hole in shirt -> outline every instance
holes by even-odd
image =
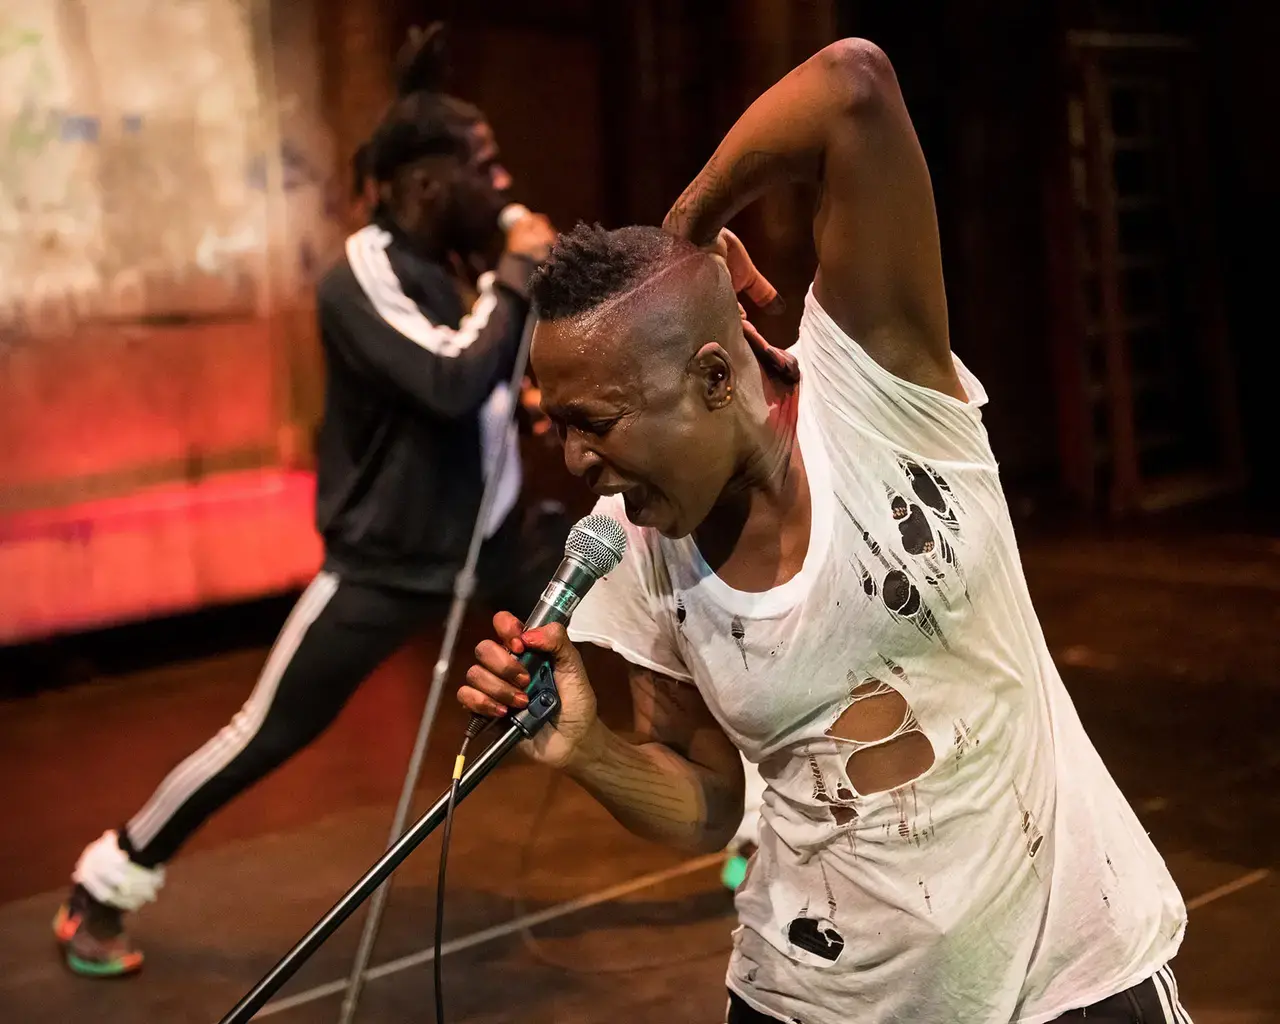
[[[855,748],[846,761],[846,772],[855,790],[864,795],[891,790],[917,779],[931,767],[935,757],[932,745],[919,726],[914,713],[905,698],[893,687],[877,679],[867,679],[850,692],[851,703],[827,731],[828,735],[848,741]]]
[[[836,825],[842,827],[857,819],[857,812],[855,808],[833,804],[829,807]]]

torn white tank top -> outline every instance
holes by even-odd
[[[810,294],[795,351],[801,364],[799,435],[813,500],[811,539],[801,572],[764,594],[735,591],[708,569],[691,538],[673,542],[627,523],[620,498],[604,499],[597,507],[627,525],[630,543],[624,565],[595,586],[574,615],[571,636],[613,648],[634,662],[695,683],[723,728],[767,781],[759,853],[736,900],[740,919],[727,980],[733,990],[760,1011],[806,1024],[1044,1021],[1112,995],[1150,976],[1177,952],[1186,920],[1182,900],[1163,862],[1087,738],[1048,651],[1028,594],[1006,503],[979,410],[987,399],[980,383],[956,360],[968,403],[904,382],[883,369],[837,327]],[[933,762],[916,780],[889,792],[859,793],[849,775],[861,744],[830,735],[833,725],[862,697],[894,691],[906,704],[899,730],[927,738]]]

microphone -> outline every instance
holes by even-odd
[[[552,623],[567,624],[575,608],[596,581],[616,568],[625,553],[627,542],[624,528],[610,516],[595,514],[582,518],[571,530],[566,541],[564,558],[525,623],[525,629],[531,629]]]
[[[567,624],[577,606],[595,582],[615,569],[621,561],[627,546],[626,531],[613,517],[593,513],[578,521],[569,532],[562,561],[524,624],[526,630],[554,623]],[[537,675],[536,663],[548,657],[543,651],[527,650],[519,659],[533,677]],[[474,738],[489,721],[485,716],[473,714],[467,729],[468,737]]]
[[[505,233],[509,233],[517,221],[530,214],[530,210],[522,204],[512,203],[503,207],[498,216],[498,226]]]

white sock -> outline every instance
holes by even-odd
[[[133,863],[119,845],[117,833],[111,829],[84,849],[72,874],[72,881],[81,885],[98,901],[124,911],[134,911],[155,900],[165,877],[163,867],[148,869]]]

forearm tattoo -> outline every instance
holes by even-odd
[[[603,756],[579,773],[577,778],[625,827],[644,837],[690,849],[719,848],[742,815],[741,795],[735,779],[691,759],[697,731],[706,727],[706,712],[694,688],[655,672],[635,668],[630,675],[635,707],[636,735],[632,743],[613,735]]]
[[[608,758],[595,765],[589,774],[579,780],[627,829],[643,837],[691,850],[718,848],[728,838],[724,834],[742,814],[741,801],[732,812],[734,792],[713,773],[684,760],[667,748],[657,744],[631,745],[619,740]]]
[[[770,187],[787,182],[820,180],[821,156],[819,151],[782,152],[752,150],[733,158],[716,153],[672,207],[664,223],[666,229],[700,245],[709,244],[733,214]]]

